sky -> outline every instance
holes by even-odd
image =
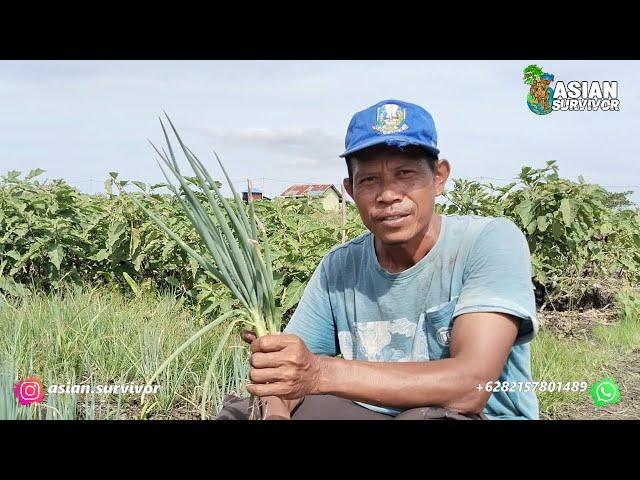
[[[640,165],[634,154],[640,132],[640,61],[572,61],[525,59],[510,61],[0,61],[0,176],[11,170],[45,169],[42,179],[62,178],[85,192],[101,192],[109,171],[117,171],[122,179],[154,183],[164,181],[149,140],[158,145],[164,141],[158,118],[166,110],[187,144],[205,164],[215,178],[222,178],[213,153],[217,152],[238,189],[245,187],[247,177],[268,196],[278,195],[292,183],[334,183],[338,188],[347,171],[342,154],[346,129],[353,114],[384,99],[400,99],[421,105],[434,116],[442,158],[448,159],[452,167],[451,178],[475,178],[503,185],[519,173],[523,166],[542,167],[547,160],[557,160],[561,176],[575,180],[580,175],[613,191],[636,190],[631,199],[640,204]],[[522,80],[522,69],[534,63],[555,75],[555,80],[618,81],[620,112],[555,112],[538,117],[525,106],[528,87]]]

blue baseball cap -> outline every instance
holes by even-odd
[[[339,156],[344,157],[362,149],[383,143],[400,147],[411,145],[420,146],[438,155],[439,151],[437,147],[437,134],[434,121],[430,113],[420,106],[399,100],[390,99],[381,101],[370,107],[354,114],[348,127],[345,139],[345,152]]]

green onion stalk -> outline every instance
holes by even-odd
[[[156,371],[146,383],[151,384],[166,367],[195,341],[219,325],[227,326],[210,363],[205,380],[201,409],[202,418],[206,417],[205,407],[211,383],[216,381],[214,374],[216,362],[237,325],[241,324],[252,329],[259,336],[280,333],[282,321],[281,309],[276,306],[271,254],[265,228],[256,215],[252,201],[250,201],[247,215],[241,196],[236,191],[218,155],[214,153],[233,195],[232,202],[222,195],[218,186],[196,155],[185,145],[166,112],[166,118],[195,177],[185,177],[180,169],[164,123],[160,120],[167,148],[159,149],[150,142],[160,159],[156,159],[167,182],[167,186],[173,193],[205,246],[203,254],[194,250],[155,213],[143,205],[134,195],[130,199],[151,218],[156,224],[202,267],[206,275],[224,284],[241,304],[243,309],[226,312],[208,324],[182,344]],[[259,400],[251,395],[250,418],[261,418]],[[190,184],[204,194],[206,202],[199,200]],[[175,185],[168,176],[167,169],[175,178],[179,185]],[[203,203],[208,205],[213,215],[208,212]]]

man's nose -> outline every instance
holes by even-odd
[[[378,201],[385,203],[392,203],[396,201],[401,200],[403,196],[403,192],[397,182],[392,179],[384,179],[381,184],[381,189],[378,196]]]

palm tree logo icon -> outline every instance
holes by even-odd
[[[552,111],[551,105],[553,101],[554,90],[550,85],[554,78],[554,74],[543,72],[542,68],[537,65],[533,64],[526,67],[523,72],[523,80],[525,84],[530,85],[530,89],[527,96],[527,105],[532,112],[538,115],[546,115]]]

